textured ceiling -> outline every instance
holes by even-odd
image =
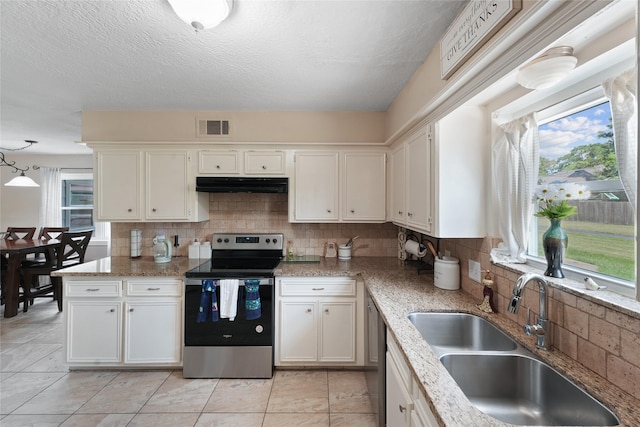
[[[0,4],[1,34],[1,147],[20,147],[26,138],[40,141],[28,153],[77,154],[91,152],[80,144],[81,110],[174,110],[385,111],[438,41],[450,23],[466,4],[467,0],[381,0],[323,1],[236,0],[230,17],[218,27],[197,33],[175,15],[166,0],[111,1],[42,1],[2,0]]]

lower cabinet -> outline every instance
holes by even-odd
[[[437,427],[438,423],[419,387],[417,380],[413,375],[402,355],[398,345],[394,340],[389,330],[387,336],[386,369],[386,426],[391,427]]]
[[[159,278],[149,279],[127,278],[111,280],[94,280],[86,278],[81,279],[66,277],[64,281],[64,301],[66,362],[71,367],[119,367],[128,365],[137,367],[180,366],[182,353],[182,297],[183,281],[177,278]]]
[[[364,334],[363,321],[363,284],[350,278],[279,278],[276,282],[277,289],[276,304],[276,365],[281,366],[294,365],[300,366],[329,365],[362,366],[364,361],[363,356]]]

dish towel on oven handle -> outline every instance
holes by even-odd
[[[259,291],[260,280],[254,279],[244,281],[246,298],[245,304],[246,314],[246,320],[253,320],[257,319],[261,317],[261,303]]]
[[[215,290],[216,288],[217,281],[208,279],[206,280],[202,280],[202,284],[201,299],[198,313],[196,323],[202,323],[210,319],[213,323],[219,320],[218,304]]]
[[[239,284],[239,280],[235,279],[224,279],[219,281],[220,285],[220,318],[229,318],[229,321],[234,321],[237,314],[237,305]]]

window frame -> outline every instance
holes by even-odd
[[[596,86],[591,89],[539,110],[536,114],[538,126],[546,124],[560,118],[579,112],[608,101],[601,86]],[[562,268],[566,278],[582,282],[586,277],[590,277],[599,284],[606,286],[609,290],[627,297],[636,298],[638,278],[633,282],[570,265],[565,263]],[[546,261],[541,257],[530,255],[529,252],[537,252],[539,246],[537,223],[533,214],[529,228],[529,246],[527,250],[527,264],[534,268],[542,270],[546,269]],[[637,239],[634,239],[634,250],[637,254]],[[622,187],[622,183],[618,180],[617,186]],[[638,262],[636,256],[636,272],[638,268]],[[637,223],[635,233],[637,236]]]
[[[110,237],[110,222],[97,222],[92,215],[94,231],[90,244],[102,241],[109,241]],[[90,180],[95,182],[93,173],[62,171],[60,178],[62,187],[64,185],[64,181],[75,180]],[[93,212],[93,205],[90,207],[64,206],[60,207],[62,214],[65,210],[80,209],[91,209]]]

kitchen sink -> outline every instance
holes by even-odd
[[[473,354],[446,354],[440,357],[441,362],[474,406],[486,414],[502,421],[518,425],[571,426],[609,426],[618,425],[619,421],[614,414],[582,389],[542,361],[521,354]]]
[[[508,351],[517,349],[517,343],[488,321],[478,316],[462,313],[424,312],[409,313],[408,318],[418,330],[426,341],[438,355],[454,351]]]

